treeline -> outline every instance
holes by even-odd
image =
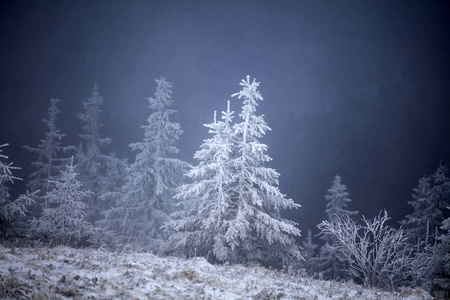
[[[146,124],[142,125],[143,140],[129,145],[136,154],[132,162],[104,151],[112,142],[110,138],[102,136],[100,116],[103,99],[95,84],[91,97],[82,102],[84,111],[78,117],[83,125],[79,145],[75,147],[64,143],[65,134],[57,128],[60,100],[51,98],[47,117],[44,121],[47,129],[37,146],[23,146],[37,156],[27,186],[29,191],[13,200],[8,190],[17,178],[13,174],[15,167],[4,153],[6,144],[0,146],[0,239],[26,241],[34,245],[68,245],[76,247],[108,247],[116,250],[127,249],[187,257],[203,256],[213,263],[230,263],[259,264],[330,280],[355,280],[369,286],[393,289],[403,285],[420,286],[433,293],[449,291],[450,285],[450,219],[446,210],[449,205],[450,183],[444,167],[440,166],[433,175],[423,177],[413,192],[413,198],[409,203],[414,211],[400,222],[400,228],[388,226],[388,212],[382,211],[373,220],[358,216],[358,212],[346,209],[351,200],[341,177],[336,176],[327,195],[326,219],[319,224],[321,245],[316,244],[309,230],[301,246],[294,240],[301,235],[296,222],[282,218],[281,211],[301,207],[278,189],[279,173],[265,165],[272,159],[266,153],[268,147],[259,141],[270,128],[256,109],[263,99],[258,89],[260,84],[248,76],[240,82],[241,90],[231,96],[243,101],[239,114],[235,114],[228,100],[225,110],[218,115],[215,111],[211,123],[205,125],[211,137],[204,140],[194,157],[198,162],[194,167],[176,157],[179,150],[175,145],[183,132],[180,124],[170,121],[173,114],[172,84],[163,77],[156,79],[156,90],[153,97],[148,98],[149,115]]]
[[[173,103],[172,84],[162,77],[156,80],[156,90],[153,97],[148,98],[149,117],[142,127],[144,134],[143,140],[129,145],[136,154],[132,162],[119,158],[113,153],[107,154],[104,150],[111,142],[110,138],[102,136],[100,116],[103,99],[95,84],[91,97],[82,102],[85,111],[77,116],[83,124],[79,145],[75,147],[64,143],[65,134],[57,128],[59,99],[51,99],[47,118],[43,120],[48,129],[37,146],[24,146],[37,156],[28,184],[29,192],[14,200],[9,196],[7,184],[13,184],[12,165],[2,161],[2,179],[4,223],[1,238],[6,239],[16,236],[46,245],[65,244],[78,247],[104,245],[115,248],[132,248],[136,250],[185,256],[205,256],[210,262],[231,263],[257,263],[274,267],[291,265],[302,257],[294,239],[301,234],[295,223],[281,217],[280,210],[300,207],[278,190],[278,172],[264,165],[272,159],[266,154],[267,146],[259,141],[269,129],[263,116],[256,113],[258,103],[264,99],[258,91],[259,83],[249,77],[240,82],[241,90],[232,95],[242,101],[241,113],[236,117],[229,104],[220,118],[215,112],[213,122],[205,125],[212,137],[204,142],[195,155],[199,165],[193,166],[175,157],[179,150],[175,145],[183,131],[180,124],[171,121],[171,116],[176,112],[170,108]]]
[[[340,176],[336,176],[326,196],[327,203],[326,210],[327,218],[317,226],[321,231],[318,236],[321,246],[314,241],[310,230],[302,243],[304,260],[295,264],[296,269],[311,276],[328,280],[347,280],[352,279],[369,286],[391,289],[403,286],[421,287],[438,297],[450,297],[450,220],[449,211],[450,181],[445,167],[440,165],[432,175],[421,178],[412,195],[412,200],[408,202],[413,211],[402,219],[398,229],[388,225],[389,218],[386,211],[381,211],[373,220],[358,216],[358,212],[347,210],[347,205],[351,202],[350,195]]]

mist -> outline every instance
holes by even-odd
[[[385,210],[390,214],[389,226],[398,227],[400,221],[413,212],[410,202],[420,179],[450,167],[450,5],[444,1],[213,1],[65,1],[1,1],[0,7],[0,145],[10,144],[0,150],[16,167],[13,175],[23,179],[8,187],[12,199],[28,191],[37,156],[23,146],[37,147],[47,130],[45,122],[51,98],[61,99],[56,125],[65,136],[62,141],[63,146],[73,146],[64,159],[77,158],[76,148],[83,144],[83,123],[78,115],[85,113],[83,105],[92,95],[95,86],[103,100],[98,118],[103,125],[99,130],[100,136],[110,138],[112,142],[103,144],[102,154],[115,152],[118,159],[126,159],[129,165],[138,164],[137,153],[128,145],[142,142],[150,113],[149,102],[163,77],[169,82],[172,100],[170,121],[181,125],[174,145],[180,151],[172,156],[185,168],[201,165],[194,155],[212,135],[204,125],[214,124],[214,111],[219,118],[230,100],[230,109],[235,112],[233,122],[239,123],[243,100],[231,96],[241,90],[240,82],[249,75],[248,88],[257,88],[263,99],[258,100],[257,111],[270,128],[258,141],[267,146],[267,155],[272,159],[263,165],[279,172],[280,201],[292,200],[297,209],[282,210],[280,216],[295,223],[299,234],[293,238],[299,243],[305,239],[310,229],[315,240],[320,231],[316,225],[327,219],[327,195],[337,175],[341,178],[350,199],[347,209],[374,220]],[[443,203],[448,203],[448,190],[444,190]]]

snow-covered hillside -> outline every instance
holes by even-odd
[[[317,280],[298,275],[294,276],[260,267],[230,266],[210,265],[203,257],[188,260],[172,257],[160,257],[146,253],[123,253],[86,249],[75,249],[67,247],[45,248],[7,248],[0,246],[0,299],[7,299],[433,299],[430,295],[419,289],[413,290],[409,289],[393,293],[371,289],[365,289],[353,283],[341,283]]]

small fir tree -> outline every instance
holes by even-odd
[[[92,192],[83,190],[82,184],[77,178],[77,174],[72,159],[71,164],[66,166],[67,170],[63,171],[59,180],[54,182],[54,189],[46,194],[44,197],[52,206],[51,208],[44,208],[42,216],[38,219],[31,220],[31,228],[40,235],[48,238],[60,243],[75,245],[84,245],[91,238],[98,234],[96,228],[91,224],[85,220],[86,209],[85,198],[91,196]]]
[[[338,175],[336,175],[332,183],[332,187],[328,190],[329,194],[324,197],[328,202],[325,211],[328,217],[328,220],[331,220],[336,217],[340,217],[357,215],[359,211],[350,211],[344,208],[352,201],[349,197],[350,194],[347,191],[347,187],[341,183],[341,177]]]
[[[31,179],[28,186],[32,192],[39,191],[36,195],[40,196],[35,203],[39,204],[43,204],[43,207],[48,207],[48,202],[40,200],[43,195],[52,190],[53,187],[52,182],[56,180],[64,168],[65,164],[69,163],[70,158],[64,157],[63,153],[76,149],[71,146],[63,146],[62,140],[65,136],[56,126],[57,115],[61,113],[57,106],[62,101],[58,99],[51,99],[48,111],[48,119],[44,119],[43,122],[47,125],[48,129],[44,138],[40,140],[40,144],[36,148],[28,146],[24,146],[24,148],[34,153],[38,154],[38,161],[32,163],[36,170],[30,175]],[[40,212],[40,207],[34,207],[35,212],[38,216]]]

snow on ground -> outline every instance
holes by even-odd
[[[6,248],[0,245],[0,299],[7,299],[412,299],[433,299],[429,294],[419,289],[406,289],[401,292],[390,292],[373,289],[366,289],[353,283],[341,283],[330,281],[315,280],[305,276],[297,275],[293,276],[277,271],[269,270],[261,267],[229,266],[212,265],[202,258],[196,258],[188,260],[172,257],[160,257],[146,253],[120,253],[88,249],[75,249],[67,247],[43,248]]]

